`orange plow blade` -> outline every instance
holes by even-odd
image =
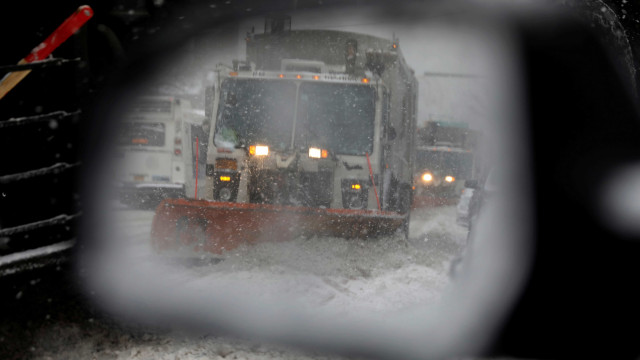
[[[361,238],[392,234],[402,226],[408,215],[385,211],[311,208],[278,205],[213,202],[202,200],[178,199],[166,199],[158,205],[152,224],[151,237],[154,249],[159,252],[185,249],[194,252],[207,252],[217,254],[233,249],[241,245],[265,241],[286,241],[302,235],[310,236],[314,235],[353,238]]]

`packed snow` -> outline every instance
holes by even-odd
[[[389,313],[419,305],[435,304],[450,284],[449,274],[451,261],[460,253],[466,241],[466,229],[455,223],[455,206],[413,210],[409,242],[399,236],[372,240],[348,240],[336,238],[299,238],[289,242],[270,242],[238,248],[230,252],[220,261],[188,266],[181,262],[164,264],[185,288],[201,292],[204,297],[210,289],[232,289],[241,283],[245,289],[258,289],[264,299],[286,296],[304,304],[310,309],[323,309],[322,313],[348,317],[356,307],[360,312]],[[106,316],[99,324],[85,328],[76,324],[54,324],[42,330],[35,339],[36,359],[152,359],[335,359],[340,357],[295,349],[281,345],[265,344],[255,340],[246,340],[224,337],[206,333],[191,333],[178,327],[155,327],[137,324],[124,318]],[[112,214],[119,236],[123,237],[129,254],[134,254],[136,261],[153,263],[157,258],[150,248],[150,231],[153,211],[135,210],[119,206],[114,208]],[[93,292],[94,298],[101,295]]]

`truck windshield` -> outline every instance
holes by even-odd
[[[274,80],[236,79],[226,79],[221,86],[220,104],[218,109],[215,135],[214,140],[217,146],[233,147],[259,144],[266,145],[282,150],[289,147],[292,130],[296,88],[295,83]]]
[[[315,146],[325,148],[337,154],[354,155],[361,155],[372,152],[374,131],[375,104],[375,89],[371,86],[351,84],[317,83],[303,83],[300,89],[300,99],[296,129],[295,144],[300,147]]]
[[[470,178],[473,162],[473,157],[472,153],[464,152],[429,150],[418,150],[416,158],[416,171],[422,171],[427,170],[442,175],[451,175],[457,178],[466,179]]]

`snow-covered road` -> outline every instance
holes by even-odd
[[[199,291],[205,296],[208,289],[234,289],[239,284],[248,289],[256,289],[266,299],[276,296],[285,296],[303,304],[310,309],[323,309],[322,313],[348,317],[352,311],[385,313],[397,311],[414,305],[435,303],[449,284],[450,261],[460,252],[466,238],[466,229],[455,223],[455,206],[415,210],[412,214],[409,243],[398,237],[371,240],[348,240],[336,238],[300,238],[290,242],[263,243],[252,247],[241,247],[227,254],[223,261],[199,266],[170,265],[174,279],[178,279],[186,288]],[[56,324],[42,330],[36,340],[38,359],[209,359],[225,358],[242,359],[313,359],[337,357],[306,353],[284,347],[206,335],[188,336],[178,329],[153,330],[135,325],[124,325],[116,321],[103,322],[80,330],[77,324]],[[114,220],[126,245],[139,262],[151,261],[154,255],[150,248],[149,235],[153,212],[119,208],[113,211]]]

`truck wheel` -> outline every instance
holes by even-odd
[[[398,194],[398,206],[397,208],[399,213],[405,214],[409,212],[411,208],[412,194],[412,187],[407,184],[401,184]]]
[[[411,203],[413,194],[412,193],[412,188],[407,184],[401,184],[398,193],[398,197],[397,210],[402,214],[407,214],[400,229],[404,239],[407,240],[409,239],[409,233],[410,215]]]
[[[409,238],[409,230],[410,220],[410,216],[408,213],[407,215],[403,221],[403,222],[399,230],[404,240],[408,240]]]

